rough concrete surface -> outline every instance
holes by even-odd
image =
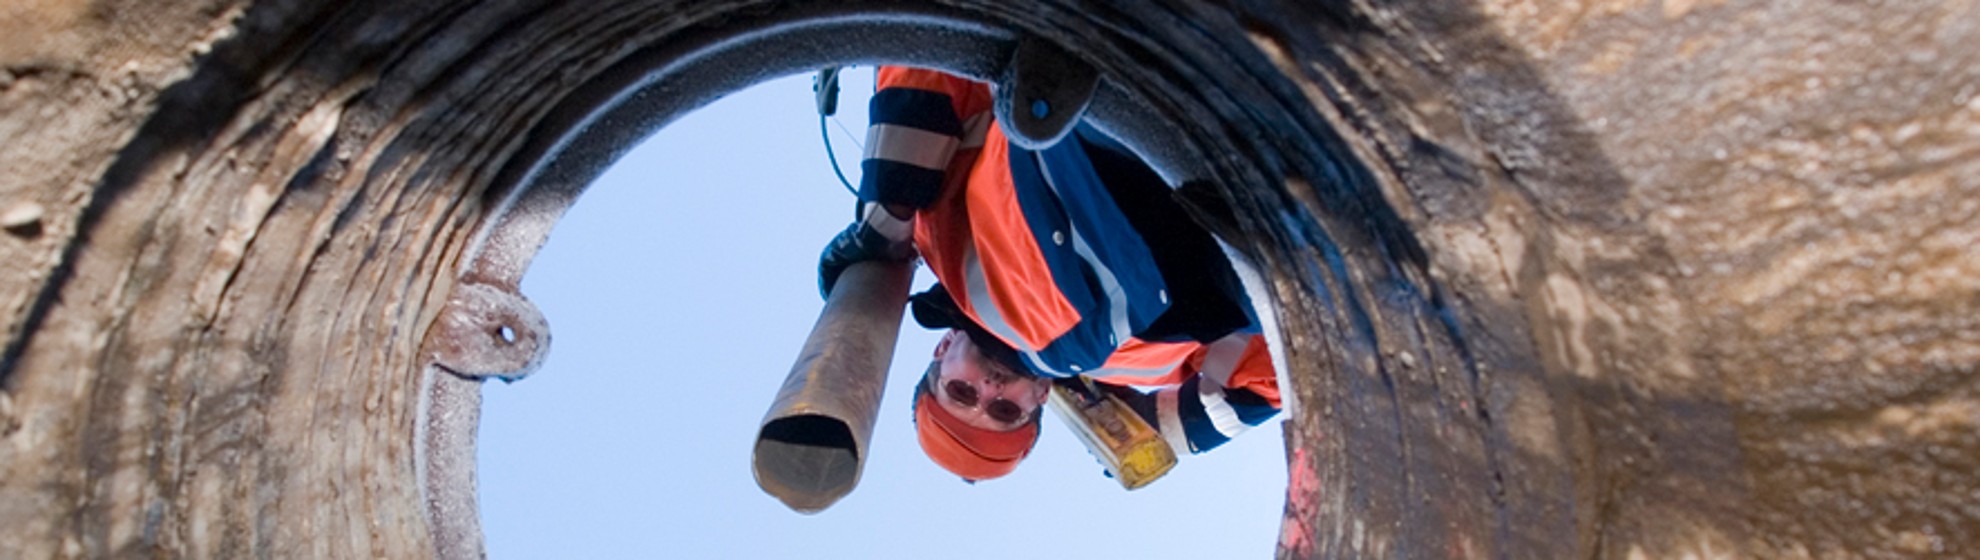
[[[502,332],[448,310],[459,285],[511,296],[541,238],[585,183],[638,137],[694,106],[759,79],[832,62],[903,61],[995,78],[1020,39],[1048,40],[1103,74],[1092,112],[1181,183],[1195,210],[1254,266],[1280,326],[1273,335],[1293,385],[1284,557],[1956,557],[1980,554],[1980,404],[1980,255],[1980,2],[1759,0],[1181,1],[502,0],[411,2],[18,0],[0,9],[0,269],[0,557],[480,557],[471,464],[478,381],[449,372],[427,348],[477,348],[449,333]]]

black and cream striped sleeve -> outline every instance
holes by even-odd
[[[882,67],[876,80],[876,91],[870,102],[870,121],[862,164],[861,200],[920,209],[928,207],[939,196],[949,164],[963,140],[965,132],[962,116],[957,114],[954,96],[965,92],[953,91],[960,80],[935,71],[898,67]]]

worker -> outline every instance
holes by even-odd
[[[1034,446],[1051,379],[1087,375],[1137,410],[1175,449],[1201,453],[1274,416],[1280,407],[1278,384],[1253,312],[1221,246],[1174,201],[1172,188],[1123,146],[1084,122],[1052,146],[1033,151],[1011,144],[993,118],[989,85],[927,69],[883,67],[878,70],[859,196],[860,215],[821,254],[820,289],[827,295],[845,267],[864,260],[923,259],[939,283],[910,299],[913,317],[925,328],[947,329],[913,398],[919,444],[932,461],[971,482],[1000,477],[1012,471]]]

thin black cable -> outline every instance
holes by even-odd
[[[843,173],[831,144],[828,127],[826,125],[826,115],[820,114],[819,119],[821,134],[827,157],[831,164],[833,170],[838,179],[846,189],[850,193],[856,198],[858,197],[857,189],[852,186]]]

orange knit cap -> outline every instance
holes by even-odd
[[[940,466],[972,482],[1001,477],[1013,471],[1019,462],[1027,456],[1038,436],[1039,424],[1033,421],[1016,430],[1003,432],[973,427],[951,414],[938,403],[932,393],[922,391],[915,407],[917,436],[925,454]]]

